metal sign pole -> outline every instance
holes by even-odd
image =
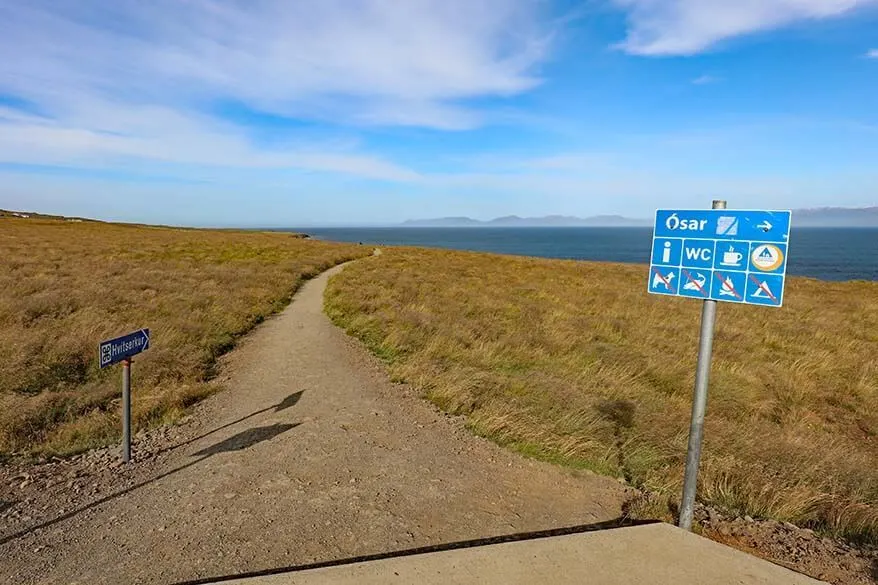
[[[103,341],[98,345],[99,363],[101,369],[111,366],[121,361],[123,365],[122,392],[122,421],[123,425],[122,442],[122,461],[126,463],[130,462],[131,456],[131,412],[130,373],[132,357],[148,349],[150,345],[150,331],[147,327],[120,337]]]
[[[698,358],[687,454],[683,491],[678,526],[686,530],[691,529],[697,484],[697,477],[702,445],[703,427],[707,400],[717,302],[713,300],[704,300],[703,304]],[[712,209],[726,209],[726,201],[714,199]]]
[[[131,406],[130,383],[130,371],[131,359],[126,359],[122,361],[123,366],[122,389],[123,428],[122,445],[122,461],[126,463],[130,462],[131,454]]]

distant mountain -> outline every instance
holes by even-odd
[[[581,218],[572,216],[552,215],[541,217],[522,217],[511,215],[484,221],[477,220],[467,217],[450,217],[435,219],[413,220],[406,221],[401,225],[409,227],[647,227],[652,225],[653,219],[635,219],[617,215],[603,215]],[[856,208],[844,208],[826,207],[821,208],[793,210],[792,215],[792,227],[878,227],[878,207]]]
[[[878,206],[863,208],[841,208],[831,207],[795,210],[792,213],[792,228],[799,227],[878,227]]]
[[[447,217],[443,218],[431,219],[409,220],[405,221],[402,225],[408,227],[471,227],[484,225],[484,222],[465,217]]]
[[[521,217],[513,215],[496,218],[489,221],[481,221],[466,217],[451,217],[435,219],[415,220],[407,220],[402,225],[408,227],[635,227],[648,226],[652,224],[651,220],[645,220],[631,219],[616,215],[605,215],[586,218],[581,218],[570,216],[553,215],[542,217]]]

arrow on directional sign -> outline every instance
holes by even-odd
[[[760,224],[755,227],[762,229],[765,233],[771,230],[773,226],[769,221],[765,220]]]
[[[108,366],[129,358],[149,348],[150,337],[150,333],[149,329],[141,329],[121,337],[101,342],[99,346],[99,364],[101,368]]]

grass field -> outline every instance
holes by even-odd
[[[211,377],[218,356],[232,347],[238,337],[284,306],[302,281],[337,263],[365,255],[369,250],[356,246],[307,241],[293,235],[180,229],[41,219],[0,218],[0,453],[68,453],[119,440],[119,367],[98,370],[97,342],[142,327],[151,328],[151,348],[136,359],[133,371],[133,414],[137,427],[173,420],[214,388],[204,383]]]
[[[673,503],[679,500],[693,387],[701,304],[692,300],[657,298],[646,294],[646,266],[582,263],[445,251],[394,249],[352,265],[331,281],[325,301],[329,315],[386,361],[394,378],[413,384],[445,411],[466,415],[473,430],[531,456],[622,478]],[[855,539],[878,542],[878,282],[829,283],[792,277],[781,309],[720,304],[698,498],[738,513],[784,520]]]

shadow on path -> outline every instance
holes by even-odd
[[[301,390],[290,395],[285,398],[279,403],[259,410],[233,421],[211,430],[198,436],[178,444],[161,449],[156,453],[158,454],[173,450],[187,445],[197,441],[226,428],[233,426],[256,416],[267,412],[273,409],[275,413],[279,412],[296,405],[300,399],[305,390]]]
[[[319,569],[394,558],[400,558],[417,555],[478,547],[497,544],[539,539],[635,526],[662,523],[656,520],[648,520],[642,521],[628,520],[621,517],[610,521],[540,531],[520,533],[421,547],[412,549],[367,555],[344,559],[271,569],[178,582],[174,585],[205,585],[242,579],[261,577]]]
[[[199,458],[176,468],[91,502],[45,522],[30,527],[0,539],[0,545],[22,537],[34,531],[48,527],[78,515],[83,512],[130,493],[143,487],[200,463],[212,456],[220,453],[238,451],[251,447],[263,441],[269,440],[301,424],[302,423],[279,423],[273,425],[258,427],[246,430],[192,455]]]
[[[218,443],[192,454],[193,457],[204,456],[201,460],[215,454],[240,450],[248,448],[263,441],[270,440],[276,436],[302,423],[290,424],[291,423],[277,424],[249,429],[241,432]]]

